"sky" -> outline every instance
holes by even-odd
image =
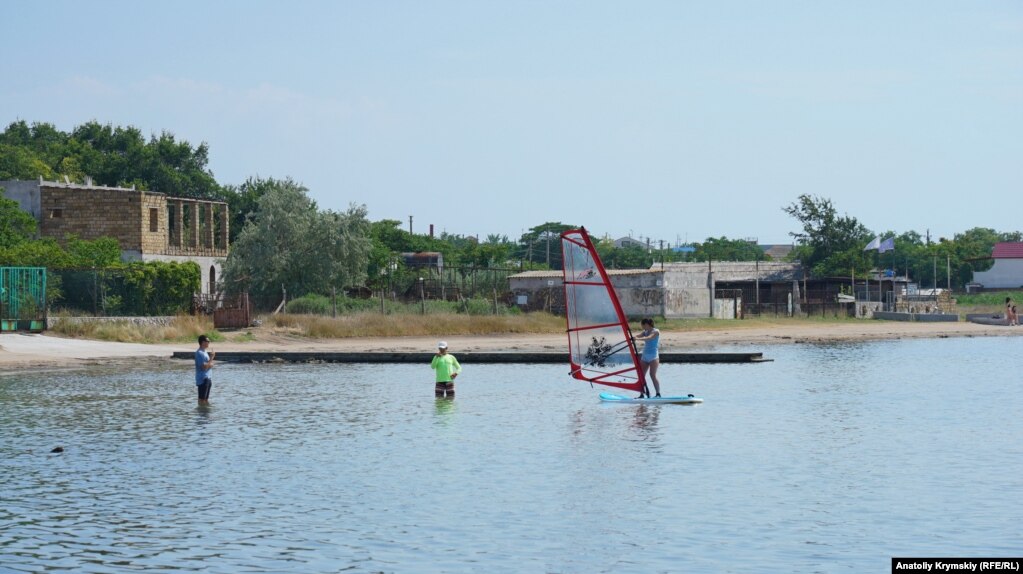
[[[720,237],[788,244],[802,224],[782,210],[804,194],[830,200],[841,215],[852,216],[876,233],[913,231],[948,238],[974,227],[1019,232],[1023,181],[1023,3],[1017,0],[795,1],[361,1],[1,1],[0,129],[17,120],[49,123],[67,132],[89,120],[210,145],[209,169],[220,184],[240,184],[250,177],[291,178],[303,184],[321,208],[339,211],[365,204],[371,220],[394,219],[415,231],[516,239],[525,231],[549,221],[585,226],[597,236],[635,236],[671,245]]]

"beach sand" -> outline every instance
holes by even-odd
[[[677,352],[713,351],[723,347],[740,347],[751,352],[760,351],[769,359],[771,345],[849,341],[890,340],[916,338],[1009,336],[1023,335],[1023,329],[970,323],[929,323],[865,320],[851,322],[815,324],[796,320],[791,325],[781,324],[748,327],[740,320],[732,327],[680,332],[662,331],[661,350]],[[0,333],[0,373],[9,374],[27,368],[66,369],[97,365],[147,365],[165,362],[180,365],[182,361],[169,358],[176,351],[195,351],[196,343],[164,344],[136,344],[66,338],[44,334]],[[214,343],[211,350],[267,352],[275,351],[394,352],[433,352],[438,340],[433,337],[315,339],[260,334],[257,328],[255,340],[242,342],[226,341]],[[469,351],[535,351],[558,352],[567,350],[564,334],[510,335],[445,336],[452,352]]]

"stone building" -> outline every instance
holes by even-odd
[[[223,260],[228,254],[229,213],[227,204],[222,202],[170,197],[163,193],[126,188],[97,186],[88,181],[84,186],[67,182],[40,181],[0,181],[5,198],[17,201],[21,209],[35,216],[41,237],[53,237],[62,244],[70,234],[84,240],[112,237],[120,243],[122,261],[195,261],[202,271],[202,294],[217,293],[217,281],[221,274]]]

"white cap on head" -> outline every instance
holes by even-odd
[[[440,349],[446,349],[448,346],[446,342],[444,341],[440,341],[437,346]]]

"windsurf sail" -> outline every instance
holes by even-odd
[[[611,283],[588,234],[584,228],[561,232],[561,242],[563,257],[563,271],[571,371],[571,377],[597,384],[643,392],[645,388],[645,381],[628,323]]]

